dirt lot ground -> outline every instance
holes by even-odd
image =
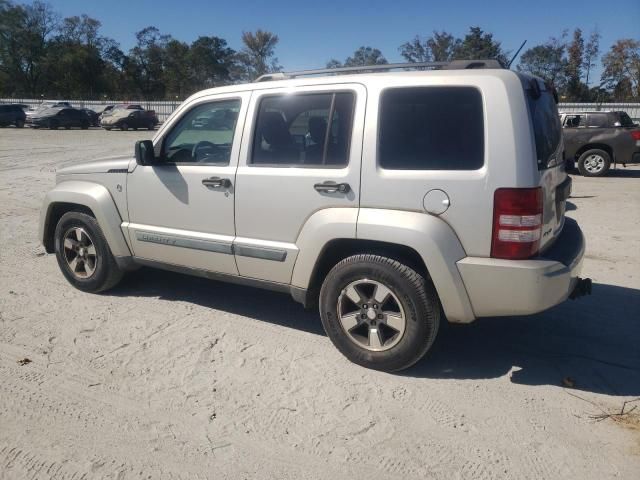
[[[594,279],[593,296],[526,318],[485,319],[470,326],[444,328],[431,354],[411,370],[395,375],[369,371],[345,361],[324,335],[317,313],[307,312],[285,295],[150,270],[139,270],[109,294],[91,295],[74,290],[62,277],[53,255],[46,255],[37,238],[37,218],[43,195],[53,184],[56,164],[132,151],[134,140],[149,137],[147,132],[0,130],[0,478],[50,478],[373,479],[574,479],[637,478],[640,471],[640,426],[633,414],[596,421],[592,416],[620,410],[624,402],[640,395],[640,168],[622,169],[603,179],[575,178],[569,214],[580,221],[589,242],[583,274]]]

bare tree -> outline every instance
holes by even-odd
[[[596,66],[598,58],[599,52],[599,45],[601,36],[597,29],[594,29],[590,35],[589,39],[585,47],[584,52],[584,60],[583,65],[585,69],[585,84],[589,87],[589,79],[591,70]]]
[[[278,71],[282,68],[278,63],[278,59],[275,56],[275,48],[279,41],[279,37],[275,34],[271,32],[259,29],[255,32],[243,32],[242,39],[244,46],[237,56],[238,62],[243,71],[241,77],[246,80],[252,80],[261,75]]]

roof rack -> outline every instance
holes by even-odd
[[[498,60],[491,59],[485,60],[455,60],[447,62],[430,62],[400,63],[373,65],[345,67],[306,70],[287,72],[280,72],[265,74],[258,77],[254,82],[291,79],[304,76],[325,75],[329,75],[349,73],[368,73],[383,72],[400,69],[418,69],[422,70],[426,69],[435,70],[442,69],[446,70],[469,69],[504,69]]]

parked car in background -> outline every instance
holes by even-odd
[[[120,129],[124,131],[131,129],[144,129],[153,130],[159,122],[156,114],[154,110],[146,110],[135,108],[130,106],[125,109],[113,109],[111,114],[101,118],[101,125],[105,130]]]
[[[18,128],[24,127],[26,119],[26,115],[21,105],[15,104],[10,104],[6,105],[0,105],[0,126],[4,127],[5,126],[14,125]]]
[[[90,121],[86,114],[82,110],[73,108],[62,108],[54,107],[42,111],[38,114],[28,118],[26,123],[35,128],[42,128],[57,129],[61,127],[67,129],[75,127],[83,129],[88,129],[90,125]]]
[[[81,108],[80,110],[85,113],[85,114],[89,120],[90,124],[90,126],[97,127],[101,126],[100,125],[100,118],[98,113],[91,109],[87,108]]]
[[[560,114],[564,134],[565,154],[568,169],[577,168],[583,176],[602,176],[606,174],[612,163],[621,163],[625,166],[629,163],[640,163],[640,127],[634,123],[627,113],[623,111],[613,111],[609,112],[573,112]]]
[[[116,110],[143,110],[142,106],[138,104],[116,104],[112,105],[107,105],[101,113],[100,116],[100,123],[102,119],[113,114]]]
[[[38,105],[27,110],[26,113],[27,118],[33,116],[37,116],[45,110],[52,108],[64,108],[62,107],[72,108],[72,106],[69,102],[63,101],[53,101],[45,101]]]

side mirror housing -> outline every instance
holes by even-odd
[[[155,157],[153,144],[151,140],[142,140],[136,142],[135,147],[135,155],[136,161],[138,165],[153,165],[155,162]]]

